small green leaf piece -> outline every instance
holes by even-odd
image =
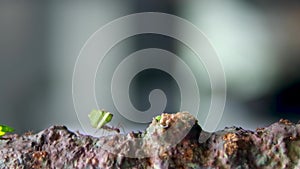
[[[4,133],[6,132],[0,131],[0,132],[0,137],[6,134]]]
[[[103,127],[104,125],[108,123],[112,120],[113,114],[112,114],[109,112],[102,110],[93,110],[88,116],[90,120],[91,125],[95,128],[99,129]]]
[[[161,115],[157,116],[154,118],[158,121],[162,120],[161,119]]]
[[[6,134],[8,132],[12,132],[15,130],[13,128],[5,125],[0,125],[0,136],[2,136]]]

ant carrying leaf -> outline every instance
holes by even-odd
[[[15,130],[13,128],[5,125],[0,125],[0,137],[4,135],[8,132],[12,132]]]
[[[107,111],[103,110],[93,110],[88,116],[90,120],[91,126],[97,129],[103,129],[109,131],[114,131],[118,133],[120,133],[120,130],[117,128],[112,127],[107,125],[112,119],[113,118],[113,114]]]

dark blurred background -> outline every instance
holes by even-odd
[[[196,25],[209,39],[214,46],[223,65],[227,81],[227,101],[223,116],[218,128],[235,125],[250,129],[265,126],[284,117],[296,123],[300,118],[300,1],[276,1],[240,0],[224,1],[220,0],[206,1],[176,1],[172,0],[147,2],[141,1],[80,1],[76,0],[52,1],[12,1],[0,1],[0,124],[5,124],[14,127],[19,134],[28,131],[38,131],[55,124],[63,124],[74,130],[81,130],[72,102],[72,75],[75,62],[80,50],[88,38],[103,25],[115,19],[133,13],[150,11],[170,13],[186,19]],[[146,37],[140,36],[130,40],[135,42],[135,49],[141,49],[147,47],[158,47],[179,52],[183,58],[190,54],[186,50],[178,46],[174,40],[161,37]],[[142,83],[147,79],[153,81],[159,72],[144,72],[144,77],[137,77],[135,85],[139,86],[138,78]],[[179,91],[169,91],[172,102],[166,109],[171,112],[177,109],[178,100],[174,99],[172,93]],[[143,102],[139,102],[138,99],[132,99],[137,108],[143,109]],[[171,80],[161,84],[163,89],[170,85]],[[168,79],[168,75],[162,74],[157,80]]]

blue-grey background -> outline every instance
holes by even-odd
[[[224,68],[226,76],[228,89],[226,107],[218,129],[234,125],[250,129],[264,126],[283,118],[287,118],[297,123],[300,117],[300,3],[296,1],[277,1],[239,0],[225,1],[221,0],[207,1],[176,1],[172,0],[144,2],[140,1],[81,1],[77,0],[51,1],[0,1],[0,124],[13,126],[18,134],[28,131],[38,131],[55,124],[65,125],[74,130],[81,130],[72,102],[72,75],[75,62],[80,50],[88,38],[103,25],[115,19],[133,13],[150,11],[170,13],[186,19],[196,25],[209,39],[216,49]],[[178,92],[175,82],[168,75],[161,72],[142,72],[133,84],[134,88],[130,91],[133,96],[132,100],[136,107],[142,109],[147,106],[143,100],[147,94],[141,94],[143,83],[148,80],[161,82],[162,88],[167,90],[169,104],[166,111],[176,111],[179,102],[176,98]],[[148,47],[158,47],[178,52],[182,58],[189,56],[189,51],[167,37],[145,36],[134,37],[127,42],[134,45],[121,45],[114,50],[119,55],[132,50],[131,48],[141,49]],[[204,75],[201,90],[204,97],[208,80]],[[202,70],[199,65],[200,75]],[[197,72],[197,64],[194,68]]]

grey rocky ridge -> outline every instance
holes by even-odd
[[[209,133],[202,130],[197,121],[189,112],[180,112],[175,114],[162,114],[160,118],[153,118],[153,120],[145,132],[121,134],[115,134],[98,138],[70,131],[64,126],[53,126],[36,134],[28,133],[21,135],[12,134],[3,136],[0,141],[0,168],[113,168],[210,168],[239,168],[244,169],[251,168],[300,168],[300,124],[294,124],[287,120],[282,120],[264,128],[260,128],[255,131],[246,130],[240,127],[229,127],[217,132]],[[203,134],[209,135],[208,139],[200,141]]]

